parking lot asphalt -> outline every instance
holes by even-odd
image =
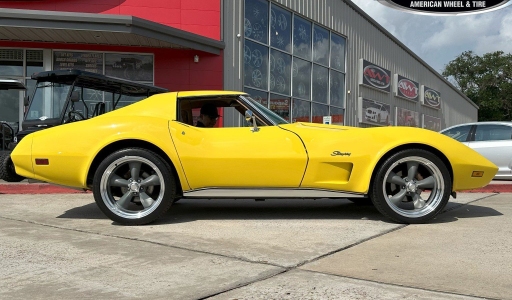
[[[432,223],[420,225],[405,225],[388,222],[371,206],[356,205],[346,200],[321,199],[317,200],[268,200],[260,203],[250,200],[183,200],[175,204],[165,216],[155,223],[144,226],[119,226],[103,215],[96,205],[91,194],[0,194],[0,258],[0,299],[141,299],[441,299],[512,299],[512,195],[507,193],[460,193]]]

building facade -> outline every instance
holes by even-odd
[[[0,1],[0,78],[18,79],[26,83],[28,95],[35,87],[30,74],[41,71],[75,68],[152,84],[174,90],[223,89],[244,91],[288,120],[349,125],[363,127],[399,125],[423,127],[436,130],[455,124],[477,120],[478,107],[404,45],[349,0],[308,1],[304,0],[102,0],[39,0],[35,1]],[[0,120],[19,125],[23,118],[23,91],[0,91]],[[222,119],[226,127],[238,121],[227,115]]]

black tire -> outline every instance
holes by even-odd
[[[93,193],[95,201],[101,210],[113,221],[125,225],[139,225],[151,223],[167,212],[176,196],[176,184],[174,176],[168,163],[155,153],[148,150],[137,148],[129,148],[117,151],[105,158],[96,171],[93,180]]]
[[[10,157],[11,152],[6,152],[0,155],[0,179],[1,179],[8,182],[19,182],[25,179],[24,177],[19,175],[15,172],[15,168],[13,163]]]
[[[433,218],[444,209],[451,194],[452,185],[449,171],[441,159],[430,152],[420,149],[408,149],[396,153],[384,161],[377,169],[371,186],[369,195],[376,208],[385,216],[398,223],[415,224],[425,223]]]

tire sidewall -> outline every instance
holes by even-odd
[[[170,166],[160,156],[153,152],[148,150],[136,148],[129,148],[127,149],[119,150],[106,157],[100,164],[95,172],[93,182],[93,193],[95,201],[102,212],[115,222],[125,225],[140,225],[149,223],[154,221],[163,215],[171,206],[175,197],[176,189],[176,184]],[[101,191],[101,181],[106,169],[115,161],[126,156],[132,156],[144,158],[154,163],[162,174],[165,187],[163,198],[156,209],[146,216],[136,219],[132,219],[124,218],[112,212],[104,202]]]
[[[384,161],[384,163],[379,166],[370,189],[370,197],[376,208],[385,216],[399,223],[414,224],[420,224],[429,221],[442,211],[448,202],[451,192],[452,187],[450,173],[442,160],[430,152],[422,149],[407,149],[396,153]],[[397,213],[391,208],[387,202],[383,191],[384,177],[389,168],[398,160],[412,156],[418,156],[430,160],[440,171],[443,177],[444,185],[444,189],[442,195],[442,199],[435,209],[426,215],[416,218],[410,218]]]

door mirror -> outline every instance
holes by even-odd
[[[251,110],[246,110],[245,113],[245,118],[247,122],[252,122],[253,126],[254,127],[250,130],[253,132],[258,132],[259,130],[256,123],[256,118]]]
[[[24,105],[26,108],[29,104],[29,100],[30,98],[27,94],[24,98]]]
[[[80,99],[80,95],[79,91],[74,91],[71,93],[70,100],[73,102],[78,102]]]

